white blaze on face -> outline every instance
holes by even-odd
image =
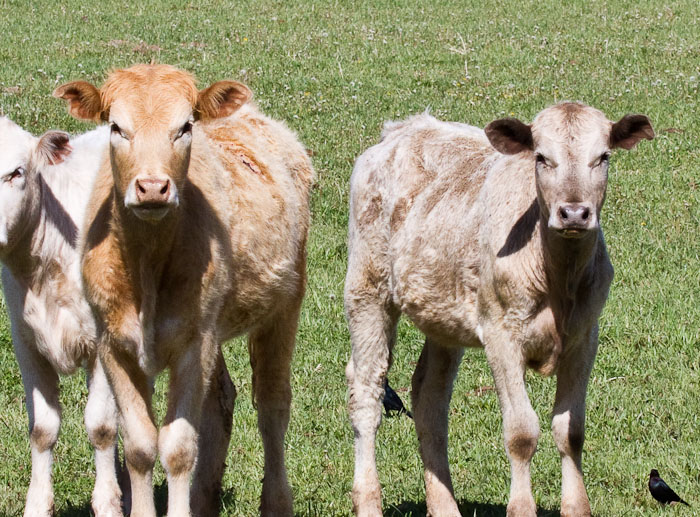
[[[5,117],[0,117],[0,248],[7,246],[13,239],[13,233],[20,229],[22,217],[27,199],[27,194],[31,186],[28,181],[27,174],[31,157],[37,145],[38,139],[22,129]]]

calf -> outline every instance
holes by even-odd
[[[566,102],[543,110],[529,126],[513,118],[494,121],[483,130],[462,124],[441,122],[426,114],[386,126],[381,142],[359,156],[352,175],[349,239],[349,263],[344,297],[352,342],[352,356],[346,370],[349,387],[349,410],[355,434],[354,508],[358,515],[381,516],[380,488],[375,461],[375,433],[380,422],[383,381],[389,368],[399,314],[405,313],[427,337],[412,382],[413,412],[424,466],[428,514],[438,516],[458,516],[447,460],[447,417],[454,379],[465,347],[483,347],[494,378],[502,412],[506,450],[511,466],[511,491],[507,511],[508,516],[534,516],[537,510],[531,492],[530,465],[539,434],[539,423],[527,396],[524,380],[526,366],[558,378],[551,430],[562,459],[562,516],[591,515],[581,471],[586,387],[597,349],[599,317],[613,276],[599,223],[606,188],[609,153],[614,148],[632,149],[640,139],[655,136],[648,118],[642,115],[628,115],[613,124],[599,111],[579,103]]]
[[[243,83],[222,80],[199,92],[190,74],[166,65],[140,65],[112,72],[100,90],[82,80],[61,86],[53,94],[68,101],[70,113],[79,118],[110,122],[109,156],[101,166],[88,209],[86,237],[82,246],[82,269],[87,297],[97,317],[100,331],[99,354],[116,397],[121,416],[126,461],[131,477],[133,515],[155,516],[152,489],[152,473],[157,451],[167,473],[169,516],[190,514],[189,480],[194,467],[204,399],[221,358],[220,343],[248,332],[254,395],[265,454],[261,510],[264,515],[292,515],[292,500],[284,463],[284,436],[288,424],[291,395],[290,366],[300,307],[305,287],[305,246],[309,221],[308,197],[313,171],[303,146],[283,124],[264,117],[250,101],[251,92]],[[155,428],[147,379],[166,368],[171,369],[168,408],[160,433]]]
[[[115,467],[117,409],[102,368],[96,356],[96,331],[91,311],[83,296],[77,245],[80,224],[84,216],[86,204],[102,155],[107,150],[108,130],[102,128],[78,137],[69,144],[68,134],[51,130],[37,139],[6,118],[0,116],[0,259],[3,263],[2,282],[10,317],[13,343],[25,388],[31,447],[32,469],[24,516],[51,516],[53,509],[53,494],[51,478],[53,448],[57,440],[61,417],[59,398],[59,374],[71,374],[82,365],[86,367],[89,391],[85,414],[85,423],[90,441],[95,449],[96,477],[92,500],[93,512],[98,516],[121,515],[121,494],[117,481]]]

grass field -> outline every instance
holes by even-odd
[[[76,78],[101,84],[107,69],[153,60],[177,65],[194,72],[203,86],[227,76],[247,82],[264,112],[288,122],[311,151],[319,179],[313,197],[313,221],[309,249],[309,283],[294,362],[292,419],[287,437],[288,467],[298,516],[349,515],[352,477],[352,433],[347,416],[344,371],[350,347],[342,306],[349,176],[355,156],[377,141],[384,120],[406,117],[429,107],[437,117],[483,126],[498,117],[515,115],[527,122],[543,107],[563,99],[582,100],[601,109],[614,121],[627,112],[647,113],[656,127],[658,137],[630,152],[614,153],[603,223],[616,275],[602,320],[599,355],[589,384],[584,470],[594,515],[693,515],[700,503],[700,125],[698,85],[700,81],[700,13],[696,0],[582,1],[465,1],[242,1],[173,2],[146,0],[137,8],[122,1],[104,2],[0,0],[0,111],[36,134],[53,127],[80,133],[91,126],[70,119],[62,103],[49,96],[56,85]],[[450,455],[456,495],[465,516],[505,516],[509,482],[508,464],[502,444],[500,412],[491,379],[482,351],[467,351],[456,386],[450,416]],[[31,471],[23,390],[3,310],[0,331],[0,515],[21,515]],[[224,515],[249,516],[257,512],[262,473],[262,450],[250,397],[250,367],[242,340],[226,346],[227,363],[239,391],[223,499]],[[83,375],[62,380],[63,428],[55,453],[56,512],[63,517],[88,515],[94,472],[91,451],[81,420],[86,394]],[[378,436],[378,458],[386,515],[425,515],[422,469],[412,422],[405,417],[384,420]],[[533,491],[542,515],[559,515],[560,479],[559,457],[548,430],[555,381],[528,374],[529,391],[544,432],[533,465]],[[401,324],[390,381],[407,402],[411,375],[423,338],[407,321]],[[649,469],[656,468],[694,508],[660,508],[645,489]],[[160,466],[155,481],[160,511],[165,512],[166,488]]]

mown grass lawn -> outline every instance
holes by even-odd
[[[249,83],[262,110],[289,123],[312,152],[318,178],[313,198],[313,222],[309,247],[309,283],[294,362],[292,419],[287,437],[288,465],[297,515],[347,515],[351,513],[352,433],[347,416],[344,368],[349,356],[349,339],[342,308],[349,176],[355,156],[378,140],[382,122],[429,109],[439,117],[482,126],[500,116],[516,116],[527,122],[543,107],[563,99],[586,101],[616,120],[628,111],[648,114],[656,127],[658,137],[630,152],[614,153],[603,223],[616,275],[602,320],[599,354],[589,387],[584,469],[594,515],[692,515],[700,503],[700,137],[698,106],[700,74],[700,13],[696,0],[582,1],[445,1],[226,1],[172,2],[148,0],[133,8],[126,2],[35,1],[0,0],[0,111],[36,134],[53,127],[80,133],[91,126],[70,119],[62,103],[49,96],[55,85],[77,78],[101,84],[107,69],[153,60],[177,65],[195,73],[203,86],[227,76]],[[500,411],[482,351],[467,351],[455,389],[450,420],[450,454],[455,491],[465,516],[505,515],[510,473],[502,445]],[[239,392],[223,497],[224,515],[247,516],[256,514],[262,475],[262,450],[250,397],[250,368],[244,343],[237,340],[226,347],[226,359]],[[24,395],[4,313],[0,332],[0,515],[21,515],[31,470]],[[57,515],[88,515],[94,472],[90,447],[81,422],[86,393],[83,375],[62,380],[64,420],[54,468]],[[387,515],[425,515],[422,469],[412,422],[408,418],[385,419],[378,436],[378,458]],[[559,457],[548,430],[555,381],[528,374],[529,390],[544,431],[533,464],[533,489],[542,515],[558,515],[560,486]],[[408,402],[410,377],[423,340],[409,323],[402,323],[390,381]],[[660,508],[645,490],[648,471],[654,467],[694,508]],[[155,489],[162,512],[167,498],[162,469],[158,467]]]

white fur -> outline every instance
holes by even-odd
[[[96,481],[93,496],[93,510],[97,516],[121,515],[121,493],[117,483],[114,459],[116,450],[117,412],[113,396],[96,356],[95,342],[96,330],[92,313],[83,295],[77,248],[77,234],[83,221],[88,198],[108,137],[108,128],[100,128],[71,140],[72,152],[62,164],[48,165],[38,151],[40,139],[33,136],[3,116],[0,120],[0,178],[21,167],[25,170],[23,181],[0,181],[0,257],[3,263],[2,280],[12,327],[13,342],[26,393],[32,453],[32,476],[24,516],[50,515],[54,505],[51,479],[52,451],[60,426],[60,406],[58,400],[58,374],[71,374],[80,366],[87,367],[89,392],[85,415],[85,423],[91,441],[95,447]]]

